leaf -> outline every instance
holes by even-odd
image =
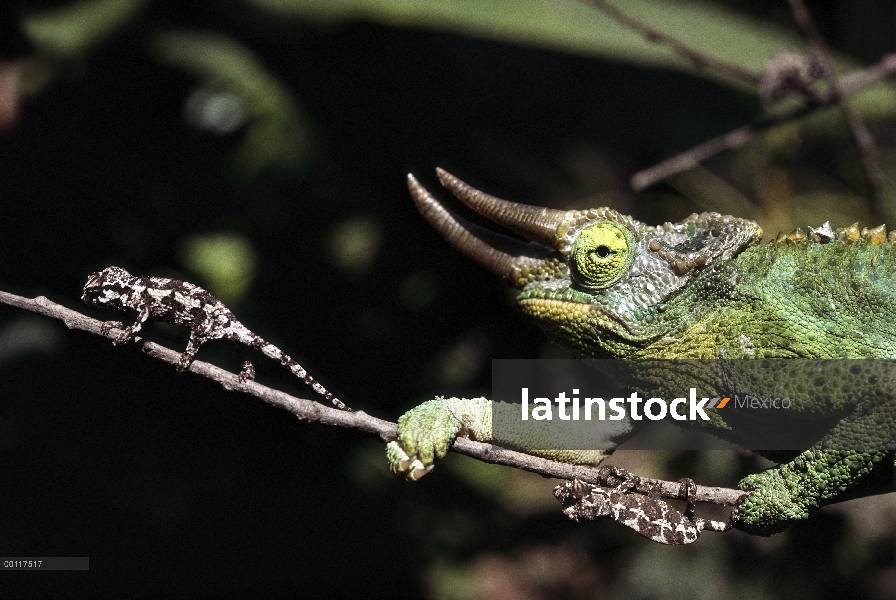
[[[162,61],[186,71],[197,77],[204,87],[215,92],[223,92],[241,101],[248,121],[242,142],[235,152],[233,162],[243,176],[251,178],[270,168],[293,171],[301,167],[311,151],[311,144],[306,117],[291,93],[250,50],[223,34],[192,31],[172,31],[156,35],[154,46],[156,54]]]
[[[71,59],[79,57],[111,35],[137,14],[147,0],[89,0],[83,2],[68,4],[58,9],[32,13],[22,20],[21,27],[31,42],[40,49],[61,57]]]
[[[442,29],[474,36],[598,57],[652,68],[670,68],[712,79],[745,91],[756,93],[755,87],[714,70],[699,66],[678,55],[667,46],[655,43],[589,5],[575,0],[326,0],[245,0],[252,4],[280,16],[326,21],[340,21],[366,19],[392,26]],[[676,38],[693,48],[759,73],[771,55],[784,48],[805,52],[808,44],[795,28],[791,30],[755,20],[720,6],[675,0],[613,0],[613,5],[642,21]],[[896,111],[895,87],[890,83],[871,86],[855,96],[856,106],[865,117],[879,118]],[[861,68],[856,62],[841,56],[836,58],[838,71],[846,73]]]
[[[223,232],[210,234],[192,236],[183,242],[180,250],[181,262],[191,270],[202,276],[211,292],[226,304],[231,304],[241,300],[254,278],[256,263],[256,254],[251,241],[238,233]]]
[[[437,28],[483,37],[589,55],[655,67],[672,67],[700,73],[693,64],[677,55],[666,46],[648,41],[643,36],[589,5],[572,0],[441,0],[437,2],[408,0],[348,0],[321,2],[314,0],[246,0],[255,5],[280,15],[325,20],[371,19],[392,26]],[[679,2],[622,0],[614,4],[639,19],[651,24],[699,49],[759,71],[772,53],[783,46],[805,47],[797,36],[766,24],[755,22],[719,7]]]

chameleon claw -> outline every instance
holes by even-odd
[[[178,362],[175,366],[177,371],[181,372],[185,371],[188,367],[190,363],[190,357],[182,355]]]
[[[393,441],[387,445],[387,458],[392,472],[398,474],[404,474],[405,478],[410,481],[416,481],[432,471],[434,465],[425,466],[422,462],[416,455],[412,458],[407,455],[397,442]]]
[[[104,321],[101,326],[101,334],[104,336],[108,336],[109,332],[113,329],[123,329],[124,327],[122,322],[118,321]]]
[[[242,369],[238,376],[240,383],[244,383],[247,381],[254,381],[256,373],[254,367],[250,361],[247,360],[242,363]]]

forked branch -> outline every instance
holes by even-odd
[[[685,171],[722,152],[742,146],[758,134],[804,116],[821,108],[835,104],[839,105],[845,121],[860,153],[863,167],[871,192],[874,213],[878,217],[882,217],[884,175],[880,162],[879,152],[868,129],[848,99],[850,95],[870,84],[896,72],[896,55],[886,55],[875,65],[838,81],[830,51],[817,29],[803,0],[789,0],[794,20],[803,31],[813,48],[813,57],[820,63],[821,77],[827,84],[827,90],[818,90],[812,87],[813,79],[787,81],[791,86],[795,85],[804,96],[803,103],[783,112],[767,114],[755,121],[692,148],[633,175],[629,182],[633,190],[641,191],[678,173]],[[651,41],[665,45],[677,54],[699,67],[713,70],[757,87],[761,93],[764,80],[764,75],[690,46],[671,35],[634,17],[607,0],[582,0]]]
[[[795,120],[817,110],[838,103],[838,97],[848,96],[872,84],[896,73],[896,54],[887,54],[877,63],[861,71],[842,78],[839,83],[837,94],[830,90],[821,91],[816,94],[816,100],[812,102],[805,102],[785,111],[766,115],[749,124],[740,127],[718,137],[703,143],[651,167],[635,173],[630,180],[631,187],[636,191],[641,191],[678,173],[685,171],[722,152],[742,146],[758,134],[778,126]]]

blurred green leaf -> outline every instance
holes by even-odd
[[[383,227],[373,218],[361,215],[357,215],[336,225],[330,235],[327,248],[338,267],[345,272],[355,275],[363,274],[369,271],[374,265],[382,244],[383,234]]]
[[[223,34],[190,31],[159,33],[154,44],[156,54],[162,61],[189,72],[201,80],[203,86],[213,92],[223,93],[241,100],[247,123],[242,142],[236,150],[233,158],[235,167],[245,177],[252,178],[269,168],[293,171],[299,168],[309,156],[311,144],[305,116],[286,87],[258,59],[254,53]]]
[[[111,34],[135,15],[146,4],[146,0],[90,0],[82,2],[67,4],[58,9],[31,13],[22,20],[21,27],[31,42],[40,49],[60,57],[70,59],[79,57]]]
[[[658,68],[671,68],[713,79],[755,94],[755,87],[716,71],[699,66],[675,53],[666,45],[655,43],[589,5],[575,0],[447,0],[433,1],[411,0],[245,0],[277,15],[326,21],[367,19],[393,26],[445,29],[470,35],[600,57],[611,60]],[[720,6],[675,0],[613,0],[613,5],[642,21],[676,38],[693,48],[756,72],[761,72],[770,56],[782,48],[805,51],[808,44],[795,27],[791,30],[755,20]],[[881,82],[856,95],[856,106],[865,117],[878,118],[893,112],[896,107],[895,86]],[[845,57],[836,57],[838,70],[846,73],[861,66]]]
[[[241,299],[254,278],[256,263],[256,255],[251,242],[240,234],[223,232],[219,233],[193,236],[184,242],[181,249],[181,261],[186,267],[202,276],[211,292],[227,305]]]
[[[587,4],[573,0],[443,0],[436,2],[413,0],[347,0],[324,2],[312,0],[246,0],[257,6],[282,15],[325,20],[370,19],[394,26],[429,27],[456,31],[473,35],[591,55],[652,66],[673,67],[698,72],[698,68],[665,46],[647,41],[643,36]],[[797,36],[764,23],[758,23],[716,6],[674,1],[652,1],[618,0],[614,5],[696,48],[749,68],[760,70],[771,53],[784,46],[801,48],[806,46]]]

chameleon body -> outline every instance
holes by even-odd
[[[177,367],[179,371],[185,370],[202,344],[212,339],[224,339],[253,348],[278,361],[318,393],[341,409],[348,409],[345,405],[311,377],[303,367],[274,345],[267,342],[239,322],[225,305],[205,289],[185,281],[156,277],[136,277],[121,268],[113,266],[91,274],[84,288],[82,301],[97,308],[118,310],[124,312],[131,310],[138,312],[137,322],[125,328],[118,322],[105,322],[102,333],[107,334],[112,327],[123,328],[122,332],[113,342],[117,345],[132,340],[149,319],[189,327],[190,336],[186,350],[182,353]],[[254,379],[254,367],[246,360],[239,376],[241,381]]]
[[[602,484],[609,485],[610,476],[620,479],[621,483],[609,488],[591,485],[578,480],[569,481],[554,488],[554,495],[561,503],[570,504],[562,511],[572,521],[611,518],[635,530],[653,541],[669,545],[682,545],[692,543],[697,540],[702,530],[725,531],[731,528],[731,523],[704,519],[696,517],[696,486],[692,479],[681,478],[679,496],[688,503],[683,514],[659,498],[656,487],[647,495],[626,493],[642,481],[631,473],[618,467],[609,466],[601,468],[599,475]]]
[[[481,228],[448,211],[410,175],[408,185],[420,212],[456,247],[520,289],[517,305],[550,337],[582,357],[638,359],[716,359],[861,358],[896,359],[896,232],[887,235],[883,226],[868,231],[853,227],[835,230],[828,225],[780,236],[772,243],[760,244],[762,233],[756,222],[712,213],[695,214],[680,222],[651,227],[608,208],[566,211],[533,207],[492,198],[440,170],[439,178],[459,199],[482,215],[530,240],[528,244]],[[833,424],[815,446],[804,452],[773,456],[782,464],[741,480],[740,488],[753,491],[739,508],[735,526],[753,534],[769,535],[861,486],[872,470],[893,468],[896,449],[896,421],[892,385],[877,383],[877,394],[831,393],[840,383],[833,377],[819,377],[809,382],[818,387],[814,400],[794,406],[794,415],[811,419],[832,418]],[[386,449],[392,470],[414,480],[431,471],[435,459],[443,457],[457,434],[484,441],[491,440],[490,402],[484,398],[468,399],[433,400],[407,412],[399,421],[398,439]],[[596,464],[610,451],[532,452],[567,462]],[[711,409],[710,430],[721,438],[738,439],[721,412]],[[643,421],[620,428],[617,442],[622,443]]]

